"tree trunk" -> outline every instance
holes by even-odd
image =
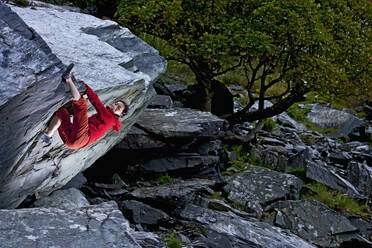
[[[201,108],[199,108],[203,111],[210,112],[212,112],[212,100],[214,95],[214,91],[212,90],[210,86],[211,86],[211,82],[207,82],[208,86],[204,87],[205,84],[200,85],[202,86],[203,94],[201,95],[205,96],[201,99],[200,100]]]
[[[190,63],[189,65],[191,70],[193,71],[196,77],[197,85],[193,86],[191,91],[194,92],[194,96],[192,98],[194,103],[191,105],[203,111],[211,112],[213,114],[220,116],[229,115],[233,113],[233,95],[226,86],[214,78],[212,71],[208,71],[208,66],[204,65],[201,63]]]
[[[308,92],[309,90],[305,88],[299,87],[291,91],[293,92],[286,98],[278,102],[271,107],[260,110],[254,111],[255,112],[240,111],[236,113],[231,115],[226,118],[231,126],[235,124],[243,123],[249,121],[247,122],[252,122],[252,121],[265,119],[279,114],[285,111],[296,102],[304,101],[304,94]]]

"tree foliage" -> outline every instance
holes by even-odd
[[[147,33],[166,41],[172,48],[164,55],[167,59],[171,59],[187,64],[194,73],[198,82],[205,90],[206,104],[203,109],[208,110],[209,99],[213,94],[213,84],[218,81],[218,77],[228,72],[236,70],[243,71],[246,77],[245,86],[249,95],[249,101],[243,110],[227,117],[230,122],[235,123],[266,118],[284,111],[294,103],[302,100],[304,94],[315,89],[319,93],[340,97],[353,94],[370,94],[371,68],[371,28],[372,2],[368,0],[357,0],[353,1],[337,0],[197,0],[121,0],[117,12],[117,17],[120,23],[131,28],[136,33]],[[278,84],[284,85],[283,90],[273,95],[269,94],[269,89]],[[275,103],[272,107],[264,109],[264,100],[270,100]],[[259,110],[255,112],[248,111],[257,100],[259,104]]]

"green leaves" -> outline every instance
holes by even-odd
[[[286,99],[299,99],[290,95],[312,90],[327,94],[332,94],[339,97],[355,94],[372,94],[370,83],[371,79],[371,25],[372,2],[368,0],[349,1],[343,0],[247,0],[243,1],[239,0],[121,0],[116,15],[122,25],[130,27],[132,31],[138,34],[143,32],[159,38],[173,47],[164,56],[193,65],[194,73],[216,78],[232,68],[245,74],[247,91],[252,92],[258,88],[259,98],[269,97],[274,102],[283,101],[282,96],[286,92]],[[272,96],[270,88],[277,84],[286,84],[288,88]],[[241,61],[240,67],[231,67]]]

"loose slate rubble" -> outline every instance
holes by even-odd
[[[275,210],[276,212],[274,224],[283,228],[288,229],[302,238],[322,247],[339,247],[344,242],[356,240],[365,244],[366,245],[372,245],[369,241],[360,236],[357,232],[358,229],[345,217],[321,203],[312,199],[306,199],[308,200],[294,201],[281,201],[273,204],[267,208],[268,212]]]
[[[152,102],[148,105],[148,108],[153,108],[168,109],[172,107],[173,103],[172,98],[170,96],[164,95],[156,95],[156,96]]]
[[[65,209],[71,209],[83,207],[90,205],[88,201],[84,195],[77,189],[73,188],[68,189],[55,191],[49,196],[43,198],[33,203],[34,207],[44,207],[49,208],[51,207]]]
[[[177,181],[178,182],[170,183],[152,187],[143,187],[135,189],[132,193],[133,197],[144,202],[148,201],[156,204],[163,208],[168,209],[173,209],[177,207],[182,206],[188,202],[192,202],[198,194],[205,192],[206,193],[214,192],[209,187],[216,185],[214,181],[206,179],[198,179],[194,179]]]
[[[264,248],[264,247],[253,242],[240,240],[240,239],[230,235],[224,233],[218,232],[208,228],[204,228],[207,230],[205,230],[204,235],[200,235],[196,240],[194,240],[192,244],[198,247],[209,248],[260,248]]]
[[[288,231],[275,227],[263,222],[251,222],[243,219],[231,213],[210,210],[210,209],[199,207],[195,205],[188,204],[180,213],[180,217],[186,220],[197,222],[214,231],[242,240],[252,246],[252,242],[259,247],[261,246],[267,248],[276,248],[280,247],[295,248],[300,247],[305,248],[309,247],[316,248],[314,246]]]
[[[358,190],[360,193],[370,198],[372,197],[372,167],[370,167],[365,163],[367,162],[361,163],[354,161],[350,161],[348,165],[347,166],[347,171],[348,171],[347,175],[348,181],[354,185]]]
[[[333,169],[328,167],[324,162],[320,161],[314,161],[316,162],[309,161],[306,166],[307,170],[306,171],[306,177],[310,178],[323,184],[333,189],[335,189],[348,194],[351,197],[360,198],[364,198],[355,187],[349,182],[340,176],[336,173],[335,173]]]
[[[224,187],[224,191],[228,194],[228,199],[241,205],[245,206],[247,210],[254,211],[257,213],[257,217],[260,217],[262,213],[262,208],[259,207],[281,199],[299,199],[299,196],[303,183],[300,179],[292,175],[282,173],[270,170],[270,169],[259,167],[255,167],[243,172],[235,174],[230,178],[228,184]]]
[[[54,208],[39,208],[8,210],[0,210],[0,243],[2,248],[26,247],[33,248],[67,247],[76,248],[85,247],[120,248],[142,248],[132,236],[129,232],[133,232],[129,226],[129,222],[125,219],[119,210],[115,202],[107,202],[99,205],[93,205],[77,209],[69,210],[65,210]]]
[[[126,201],[122,201],[120,205],[120,206],[124,211],[125,215],[129,218],[135,223],[141,224],[154,225],[168,220],[169,216],[164,212],[158,209],[152,207],[146,204],[133,200],[128,200]]]

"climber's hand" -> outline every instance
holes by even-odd
[[[73,83],[72,79],[72,75],[73,76],[71,72],[70,73],[66,78],[66,82],[69,83]]]
[[[76,82],[79,83],[80,83],[84,84],[83,89],[81,90],[79,90],[81,95],[85,95],[86,94],[86,90],[87,90],[85,86],[85,83],[84,81],[80,79],[76,79]],[[79,87],[80,89],[80,86]]]

